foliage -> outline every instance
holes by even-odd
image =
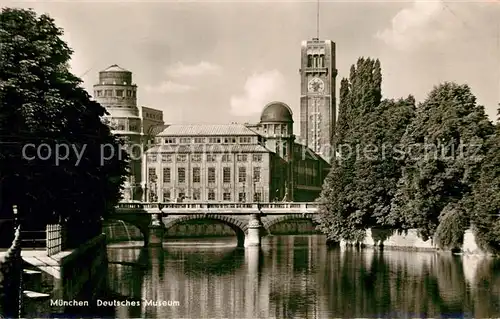
[[[461,214],[456,209],[462,201],[465,201],[478,177],[481,161],[486,149],[485,143],[493,132],[493,125],[488,119],[482,106],[477,105],[475,97],[468,86],[451,83],[444,83],[434,88],[426,99],[417,109],[415,118],[409,125],[401,143],[405,153],[403,161],[403,172],[391,211],[386,218],[389,223],[404,229],[417,228],[424,239],[431,237],[435,234],[441,215],[444,222],[449,220],[457,220],[463,218],[447,216],[451,214]],[[452,239],[441,240],[448,244]],[[471,216],[469,209],[464,216]]]
[[[341,80],[339,108],[339,120],[336,133],[337,149],[339,157],[333,165],[329,176],[325,179],[321,199],[325,204],[321,212],[320,229],[328,235],[332,241],[346,240],[355,241],[364,237],[366,227],[377,225],[380,219],[389,209],[400,173],[395,159],[393,146],[397,143],[403,134],[406,126],[413,116],[415,102],[412,96],[404,100],[381,100],[381,68],[378,60],[360,58],[355,66],[352,66],[349,80],[345,79]],[[369,153],[370,148],[374,151]]]
[[[463,205],[465,203],[459,203],[452,205],[448,205],[441,213],[439,217],[439,223],[436,229],[435,236],[435,242],[440,248],[447,249],[461,248],[464,238],[464,233],[469,227],[469,217]]]
[[[482,248],[498,253],[500,253],[500,132],[497,130],[496,134],[488,141],[487,147],[488,151],[482,164],[480,176],[477,182],[475,183],[471,197],[472,205],[473,203],[471,220],[476,239]]]
[[[127,168],[127,154],[120,148],[121,142],[111,135],[109,128],[100,121],[106,110],[91,98],[81,86],[81,80],[70,73],[68,66],[72,51],[61,38],[63,33],[48,15],[37,16],[32,10],[14,9],[3,9],[0,15],[0,40],[2,44],[0,78],[0,138],[3,146],[0,150],[0,174],[2,178],[2,215],[9,214],[8,210],[14,204],[18,205],[19,211],[27,219],[38,219],[42,221],[60,217],[75,220],[98,220],[119,200],[121,187]],[[31,144],[36,147],[46,143],[54,153],[57,144],[69,146],[68,159],[56,163],[56,154],[37,154],[32,150],[23,154],[24,147]],[[107,149],[114,151],[114,156],[103,162],[102,149],[105,144]],[[75,150],[84,153],[79,162]],[[42,159],[40,155],[48,155],[47,159]]]

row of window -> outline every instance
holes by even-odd
[[[193,144],[191,143],[200,144],[204,144],[208,142],[210,144],[235,144],[238,142],[241,144],[250,144],[255,142],[253,137],[207,137],[209,138],[203,137],[182,137],[178,138],[174,137],[170,137],[162,138],[158,137],[155,141],[159,144]]]
[[[140,127],[140,122],[136,120],[116,119],[111,118],[108,122],[109,126],[114,130],[123,131],[127,131],[138,132]]]
[[[186,173],[186,167],[178,167],[177,170],[177,183],[185,183],[187,178]],[[200,167],[192,167],[192,183],[201,183],[201,171]],[[238,182],[243,183],[247,181],[247,167],[238,167]],[[216,183],[216,171],[214,167],[209,167],[207,171],[207,179],[208,183]],[[223,167],[223,183],[231,183],[232,179],[231,176],[231,167]],[[171,168],[167,167],[163,169],[163,183],[171,183]],[[253,167],[253,182],[261,182],[261,167]],[[148,181],[155,183],[158,179],[156,172],[156,168],[149,168],[148,173]]]
[[[288,133],[287,125],[285,124],[263,124],[263,133],[269,135],[287,135]]]
[[[177,198],[172,198],[174,194],[169,190],[163,190],[163,201],[167,202],[173,199],[183,199],[187,197],[186,193],[182,189],[177,192]],[[194,189],[192,193],[192,200],[201,200],[201,189]],[[232,192],[222,192],[222,201],[232,201]],[[207,191],[207,200],[216,200],[216,195],[215,190],[211,189]],[[247,192],[239,192],[238,195],[238,202],[245,202],[247,197]],[[253,195],[253,201],[258,202],[262,201],[262,192],[255,192]],[[152,203],[158,201],[158,196],[154,192],[150,192],[149,199]]]
[[[144,118],[152,119],[157,120],[162,120],[163,118],[162,119],[162,114],[160,113],[153,113],[145,112],[144,114]]]
[[[173,160],[173,154],[148,154],[148,162],[156,162],[160,160],[164,163],[171,163]],[[176,162],[188,162],[188,154],[178,154],[175,156]],[[248,154],[236,154],[236,162],[247,162],[249,157]],[[222,162],[232,162],[234,155],[232,154],[222,154],[221,159]],[[190,157],[191,162],[202,162],[202,154],[192,154]],[[206,154],[206,162],[217,162],[217,154]],[[263,158],[263,154],[252,154],[252,162],[262,162]]]
[[[95,94],[96,97],[126,97],[136,97],[136,91],[132,90],[127,90],[119,89],[115,90],[109,89],[105,89],[107,90],[96,90],[94,94]]]
[[[307,67],[318,68],[324,68],[325,66],[325,55],[321,54],[322,55],[308,55],[307,60]]]

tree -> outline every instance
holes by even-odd
[[[381,107],[381,69],[379,60],[361,58],[351,67],[350,78],[341,80],[339,108],[339,121],[336,132],[337,150],[339,157],[333,164],[330,172],[324,183],[320,200],[325,204],[320,211],[319,228],[328,235],[330,240],[337,241],[343,239],[351,241],[360,241],[364,236],[364,229],[367,225],[365,215],[370,215],[374,212],[365,210],[365,191],[371,188],[373,180],[368,182],[359,180],[359,176],[369,172],[372,163],[356,156],[356,148],[364,144],[380,142],[380,129],[393,110],[390,106],[400,105],[393,101],[385,101]],[[404,125],[404,121],[400,121],[397,125]]]
[[[388,226],[385,221],[392,204],[392,200],[395,195],[402,172],[399,160],[400,154],[398,148],[398,144],[408,125],[414,116],[415,110],[415,99],[411,95],[407,99],[391,100],[385,100],[370,112],[361,117],[364,124],[357,127],[360,135],[358,147],[361,151],[353,166],[355,174],[350,197],[357,209],[357,215],[363,227],[373,227]]]
[[[482,248],[488,250],[498,253],[500,252],[500,129],[497,123],[496,134],[489,140],[486,147],[487,153],[483,161],[479,178],[473,188],[473,192],[471,196],[471,209],[472,213],[471,220],[476,239]],[[500,109],[498,113],[500,116]]]
[[[457,229],[452,232],[445,230],[459,223],[462,236],[471,213],[467,204],[467,199],[479,174],[481,160],[486,151],[485,143],[493,133],[493,125],[488,119],[482,106],[477,105],[475,97],[468,86],[451,83],[444,83],[434,88],[426,99],[417,109],[415,117],[408,127],[401,143],[405,154],[403,162],[403,172],[397,193],[393,201],[393,207],[385,220],[389,223],[404,229],[417,228],[424,239],[434,236],[441,220],[444,224],[440,228],[439,241],[449,246],[456,246],[460,244],[460,235],[454,240],[444,238],[446,234],[456,233]]]
[[[0,73],[0,141],[3,146],[0,150],[0,174],[3,178],[1,191],[2,207],[1,215],[8,216],[11,205],[18,205],[19,212],[28,220],[37,220],[42,224],[54,219],[63,218],[75,221],[99,221],[119,199],[122,184],[127,171],[127,156],[120,141],[111,134],[110,130],[101,120],[106,110],[91,98],[81,86],[81,80],[72,74],[68,67],[72,51],[61,38],[63,31],[57,27],[52,19],[46,15],[37,16],[32,10],[16,9],[3,9],[0,15],[1,68]],[[57,161],[56,150],[60,150],[66,159]],[[103,155],[104,150],[113,152],[112,156]],[[37,155],[36,148],[42,150]]]

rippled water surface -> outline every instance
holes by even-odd
[[[368,317],[500,317],[500,262],[492,259],[445,255],[427,252],[413,252],[346,249],[328,249],[323,236],[278,236],[266,238],[262,248],[236,248],[233,239],[182,241],[167,244],[162,248],[135,248],[130,246],[108,247],[109,264],[109,285],[112,292],[130,300],[143,300],[141,306],[116,306],[116,318],[305,318]],[[157,306],[146,306],[144,301],[160,302]]]

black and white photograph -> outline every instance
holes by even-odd
[[[62,0],[0,1],[0,318],[186,318],[266,319],[271,318],[500,318],[500,0],[467,1],[455,0],[194,0]]]

